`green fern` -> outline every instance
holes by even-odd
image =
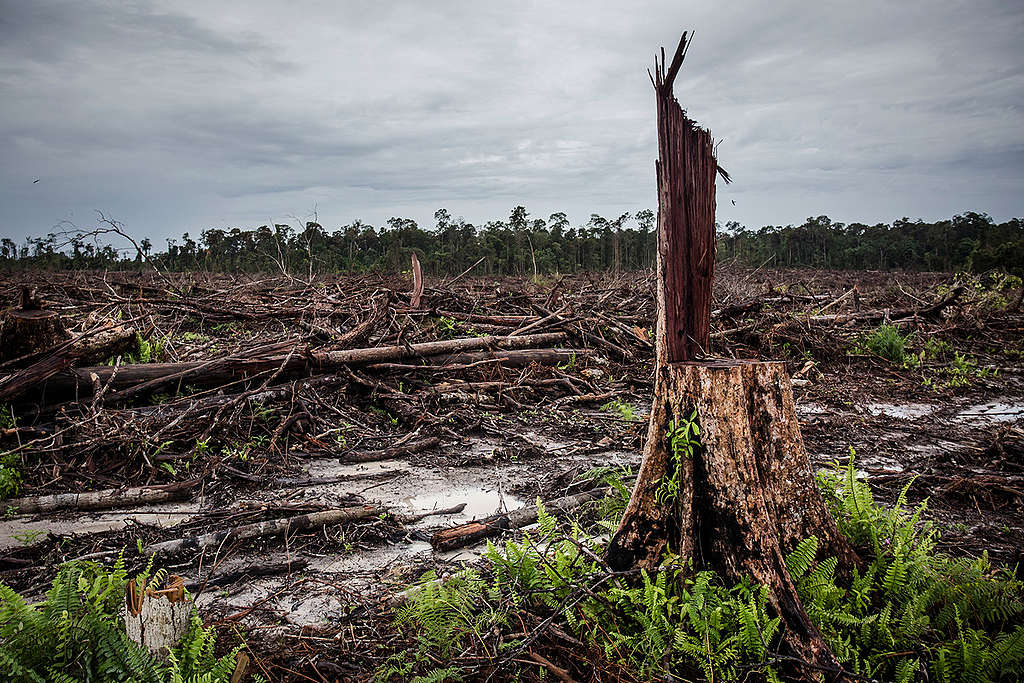
[[[215,634],[194,615],[189,632],[178,647],[169,654],[168,663],[161,663],[126,636],[121,611],[127,579],[123,561],[120,557],[110,569],[88,562],[74,562],[61,565],[43,603],[31,606],[10,587],[0,583],[0,669],[8,672],[8,680],[16,683],[29,682],[127,681],[142,683],[226,683],[231,678],[241,646],[219,659],[213,656]],[[140,575],[140,586],[145,584],[146,576]]]

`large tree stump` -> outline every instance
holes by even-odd
[[[671,91],[688,46],[685,32],[670,65],[657,59],[652,77],[657,97],[659,155],[657,173],[659,203],[657,279],[656,378],[645,453],[636,484],[618,529],[608,545],[607,560],[612,569],[655,568],[667,549],[692,562],[695,570],[713,570],[728,584],[748,578],[771,589],[771,608],[783,621],[780,649],[794,662],[785,672],[790,679],[814,680],[824,671],[841,674],[841,668],[802,606],[784,556],[806,537],[817,536],[821,553],[836,556],[846,568],[857,560],[825,507],[804,450],[795,413],[790,379],[783,363],[707,359],[714,261],[715,176],[729,177],[717,165],[711,134],[688,118]],[[685,424],[699,425],[699,435],[683,440],[679,434]]]
[[[783,363],[722,360],[667,364],[658,369],[646,447],[637,482],[618,531],[609,545],[607,559],[612,568],[655,568],[666,549],[693,560],[695,569],[713,569],[729,584],[746,577],[771,588],[773,609],[784,620],[786,653],[819,668],[838,669],[838,665],[801,605],[783,558],[803,539],[816,535],[822,556],[833,555],[848,567],[857,559],[833,521],[818,490],[803,444],[796,419],[790,379]],[[672,427],[685,424],[693,416],[699,427],[699,445],[690,456],[673,457]],[[678,481],[678,492],[666,502],[663,487],[666,480]]]

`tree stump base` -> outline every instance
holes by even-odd
[[[164,589],[144,589],[137,586],[135,580],[131,580],[126,588],[126,606],[124,616],[126,631],[130,639],[155,655],[159,660],[165,661],[170,650],[178,646],[190,628],[193,603],[186,598],[182,577],[171,575]]]
[[[9,310],[0,322],[0,361],[6,361],[47,350],[66,340],[68,335],[57,312],[51,310],[29,309]]]
[[[858,559],[839,532],[821,496],[804,449],[795,410],[790,379],[784,363],[723,360],[660,364],[657,373],[647,443],[637,482],[619,528],[609,545],[607,560],[614,569],[656,568],[666,549],[693,560],[694,570],[713,569],[729,584],[748,577],[772,590],[772,608],[783,619],[784,652],[810,665],[801,675],[811,679],[812,672],[840,668],[803,608],[785,564],[785,555],[807,536],[817,536],[821,556],[836,556],[847,568]],[[673,431],[691,419],[699,425],[698,444],[682,456],[673,452]],[[665,481],[674,482],[672,499],[666,500]]]

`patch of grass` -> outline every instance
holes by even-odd
[[[558,369],[564,371],[571,372],[575,371],[577,364],[577,357],[575,353],[571,353],[568,362],[556,364]]]
[[[860,348],[897,364],[902,364],[907,356],[905,347],[912,335],[902,335],[896,325],[883,324],[859,340],[858,344]]]

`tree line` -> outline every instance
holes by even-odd
[[[427,274],[457,274],[479,262],[477,273],[496,275],[526,275],[651,268],[656,260],[656,214],[649,209],[608,218],[594,213],[585,224],[573,226],[564,212],[551,214],[547,219],[531,217],[523,205],[514,207],[508,218],[474,225],[442,208],[434,213],[435,226],[423,228],[410,218],[393,217],[380,229],[358,220],[330,231],[314,220],[298,227],[287,224],[264,225],[254,229],[205,229],[195,239],[187,232],[179,239],[168,239],[163,251],[154,251],[151,239],[143,239],[127,252],[100,241],[108,231],[52,233],[43,238],[28,238],[21,246],[8,238],[0,239],[0,261],[6,268],[97,269],[141,267],[148,260],[169,271],[205,270],[231,272],[283,271],[298,273],[397,271],[408,269],[410,253],[416,252]],[[825,216],[808,218],[803,224],[750,229],[733,221],[718,227],[717,259],[753,266],[942,271],[1003,269],[1024,276],[1024,220],[1017,218],[998,224],[985,213],[969,212],[934,222],[903,218],[887,224],[838,223]]]

